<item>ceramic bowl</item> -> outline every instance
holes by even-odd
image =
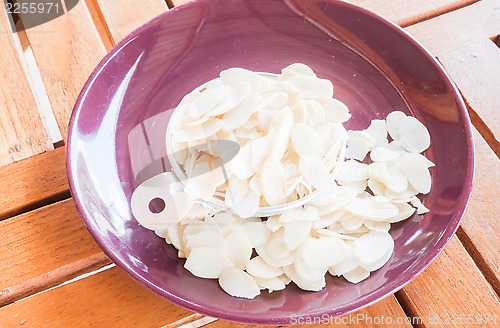
[[[461,97],[440,65],[423,47],[398,27],[373,13],[345,2],[330,0],[200,0],[172,9],[137,29],[116,45],[91,74],[77,101],[71,118],[67,146],[67,167],[71,191],[79,212],[88,229],[105,253],[120,267],[145,286],[174,303],[200,313],[227,320],[261,324],[284,324],[298,322],[299,318],[342,315],[369,305],[395,292],[422,272],[442,250],[457,228],[467,203],[472,186],[474,154],[470,123]],[[171,169],[166,155],[165,132],[172,111],[186,93],[217,76],[220,71],[232,67],[241,67],[260,72],[279,73],[282,68],[297,61],[311,66],[319,77],[330,79],[335,87],[335,97],[347,104],[353,116],[345,127],[349,129],[364,129],[375,118],[383,119],[390,111],[401,110],[416,117],[427,126],[433,143],[425,155],[437,165],[431,170],[433,187],[423,202],[432,212],[392,225],[391,234],[395,240],[395,250],[388,263],[360,284],[351,284],[341,278],[327,277],[327,286],[319,292],[302,291],[292,284],[282,291],[269,294],[265,292],[253,300],[234,298],[222,291],[216,280],[199,279],[183,268],[184,260],[178,259],[176,250],[153,232],[141,227],[131,215],[130,198],[135,187],[150,176]]]

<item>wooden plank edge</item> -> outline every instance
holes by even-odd
[[[500,298],[500,280],[496,276],[494,272],[488,265],[486,261],[476,247],[474,243],[461,227],[459,227],[456,234],[461,243],[469,255],[473,260],[481,272],[493,289]]]
[[[116,44],[114,40],[107,24],[96,0],[85,0],[87,7],[93,22],[104,45],[106,49],[106,51],[110,51],[112,47]]]
[[[32,295],[61,284],[80,275],[99,269],[112,263],[110,259],[103,253],[99,253],[89,257],[69,264],[18,284],[0,291],[0,307],[4,306]]]
[[[68,188],[65,190],[61,191],[36,200],[32,202],[7,209],[6,211],[0,212],[0,221],[16,216],[21,214],[26,213],[51,204],[71,198],[71,194]]]
[[[402,20],[395,22],[403,28],[419,23],[423,21],[428,20],[447,13],[457,10],[475,3],[480,0],[468,0],[466,1],[461,1],[450,4],[425,13],[425,14],[412,17]]]
[[[494,134],[483,119],[477,114],[475,110],[471,107],[469,102],[457,85],[455,84],[463,99],[465,104],[472,124],[478,131],[489,146],[497,156],[500,160],[500,142],[496,139]],[[444,66],[439,59],[439,57],[436,57],[437,60]]]

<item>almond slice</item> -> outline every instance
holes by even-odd
[[[219,284],[222,289],[230,295],[232,296],[250,299],[254,298],[260,294],[260,289],[255,280],[247,273],[237,268],[232,268],[227,270],[220,276],[219,280]]]
[[[270,265],[259,256],[258,256],[251,259],[246,266],[246,271],[250,274],[255,277],[268,279],[278,277],[284,273],[282,267],[275,267]]]
[[[224,271],[232,267],[232,263],[224,253],[217,249],[209,247],[198,247],[192,249],[185,263],[184,267],[189,271],[196,276],[204,278],[219,278]]]

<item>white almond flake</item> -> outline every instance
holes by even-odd
[[[388,146],[386,121],[384,120],[379,120],[375,119],[373,120],[372,120],[370,125],[365,131],[371,136],[375,139],[378,146]]]
[[[318,135],[313,128],[305,124],[297,123],[293,125],[291,132],[291,141],[294,148],[298,156],[302,156],[306,155],[319,158],[323,157],[324,151],[321,140]]]
[[[248,263],[246,267],[246,271],[250,274],[255,277],[268,279],[278,277],[283,274],[283,269],[280,267],[275,267],[270,265],[259,256],[258,256],[251,259]]]
[[[326,97],[333,97],[333,86],[331,81],[324,79],[320,79],[315,77],[302,75],[294,75],[287,79],[288,83],[289,82],[300,91],[305,99],[316,99]]]
[[[393,111],[387,115],[386,120],[387,130],[391,138],[395,141],[399,141],[399,131],[401,123],[407,116],[406,114],[400,111]]]
[[[196,276],[204,278],[219,278],[224,271],[232,267],[233,265],[226,255],[217,249],[208,247],[199,247],[191,250],[191,251],[185,263],[184,267],[189,271]]]
[[[227,253],[228,257],[232,262],[234,266],[239,269],[245,269],[245,268],[250,260],[253,250],[249,240],[244,236],[246,235],[238,230],[236,230],[224,238],[227,243]]]
[[[260,294],[260,289],[255,280],[247,273],[242,270],[235,268],[227,270],[220,276],[219,280],[219,284],[223,290],[232,296],[250,299],[254,298]]]
[[[293,114],[290,108],[287,107],[281,110],[276,118],[275,117],[276,121],[271,124],[270,128],[276,130],[276,134],[271,148],[270,156],[279,162],[282,159],[288,146],[290,138],[292,127],[294,123]]]
[[[385,185],[375,179],[371,178],[369,178],[367,182],[370,189],[375,195],[384,195],[385,191]]]
[[[399,222],[405,220],[411,216],[412,216],[415,211],[415,208],[414,208],[407,203],[408,202],[396,203],[394,202],[395,204],[398,208],[399,212],[397,216],[393,218],[388,222],[393,223]]]
[[[225,122],[219,119],[215,118],[211,118],[203,124],[184,128],[173,133],[172,138],[178,142],[186,142],[190,141],[195,140],[205,139],[210,137],[217,133],[224,126]]]
[[[283,267],[283,269],[286,275],[300,288],[304,290],[314,291],[318,291],[324,288],[326,284],[326,282],[324,276],[321,278],[317,280],[311,281],[301,278],[297,273],[294,267],[294,265],[288,265]]]
[[[223,85],[213,88],[208,88],[201,92],[193,103],[195,105],[190,107],[189,113],[191,117],[201,117],[212,110],[224,100],[227,96],[230,90],[228,86]]]
[[[228,186],[226,190],[225,199],[227,206],[231,207],[235,204],[241,201],[248,192],[248,182],[244,179],[240,179],[236,177],[233,177],[228,180]]]
[[[422,215],[420,214],[424,214],[430,212],[430,210],[426,207],[423,204],[417,197],[413,197],[411,201],[411,204],[416,207],[417,211],[417,214]]]
[[[390,222],[380,221],[364,220],[364,226],[373,231],[377,231],[388,232],[390,229]]]
[[[368,179],[369,175],[368,174],[368,165],[352,160],[348,160],[342,164],[342,166],[336,177],[337,180],[348,181],[360,181]]]
[[[252,153],[251,164],[254,171],[257,172],[261,171],[264,161],[270,156],[275,136],[276,131],[272,128],[266,136],[255,139],[252,142]]]
[[[364,220],[358,217],[354,216],[350,218],[341,222],[341,225],[349,231],[354,231],[361,227],[363,224]]]
[[[265,161],[262,169],[261,178],[261,185],[262,195],[270,206],[279,205],[286,203],[286,175],[282,164],[277,160],[270,157]]]
[[[186,243],[184,247],[191,250],[198,247],[211,247],[217,249],[225,254],[227,251],[227,241],[223,238],[222,234],[210,230],[208,231],[202,231],[195,234],[190,234],[185,237]]]
[[[251,177],[255,172],[251,164],[252,154],[252,144],[253,143],[249,142],[242,147],[237,155],[229,162],[232,173],[237,177],[241,179],[246,179]]]
[[[295,63],[290,65],[283,69],[282,69],[281,73],[278,77],[278,80],[286,80],[290,77],[296,75],[304,75],[314,77],[316,77],[316,75],[312,69],[308,66],[300,63]]]
[[[290,250],[294,250],[309,236],[311,232],[312,222],[308,220],[306,221],[299,221],[289,222],[284,225],[284,241],[289,251]]]
[[[364,265],[368,266],[373,264],[384,257],[388,251],[392,251],[394,247],[394,241],[389,233],[380,231],[370,231],[369,233],[365,234],[358,239],[354,241],[353,246],[354,254],[359,261],[360,265]]]
[[[343,274],[343,277],[348,281],[352,283],[356,284],[364,280],[369,277],[370,273],[370,271],[368,271],[360,267],[356,268]]]
[[[400,160],[398,161],[399,167],[404,175],[406,176],[410,184],[419,192],[423,194],[429,193],[431,186],[431,177],[428,169],[426,164],[422,160],[417,159],[418,155],[414,154],[405,154],[404,156],[402,155]]]
[[[320,280],[320,279],[324,278],[328,268],[326,267],[316,268],[318,267],[312,267],[305,263],[305,262],[300,256],[296,256],[295,259],[294,263],[294,267],[295,271],[299,277],[305,280],[310,281]]]
[[[251,94],[245,98],[242,103],[232,110],[224,114],[222,118],[223,126],[223,131],[229,131],[234,130],[241,126],[257,111],[258,107],[257,107],[260,100],[260,96],[253,94]]]
[[[316,208],[312,206],[305,206],[307,207],[294,209],[285,212],[279,216],[279,222],[283,224],[286,223],[301,221],[312,221],[319,220],[318,212]]]
[[[346,144],[347,146],[345,155],[346,159],[354,159],[359,161],[363,161],[368,153],[370,149],[370,145],[368,141],[364,138],[360,137],[353,137],[348,139]]]
[[[284,281],[279,277],[269,278],[263,278],[253,277],[255,281],[256,281],[260,288],[267,289],[268,289],[270,293],[273,291],[277,291],[285,289],[286,286]]]
[[[243,198],[240,202],[236,203],[231,207],[233,211],[241,217],[246,218],[250,217],[254,215],[258,209],[260,200],[260,195],[258,195],[254,192],[252,190],[248,190],[247,194]]]
[[[266,222],[266,226],[270,231],[274,232],[278,230],[278,229],[282,227],[282,224],[278,221],[280,220],[280,216],[279,215],[275,215],[268,218]]]
[[[278,111],[276,111],[265,109],[261,109],[256,113],[255,114],[257,119],[257,123],[256,127],[259,131],[263,131],[264,132],[269,130],[270,123],[273,121],[278,114]]]
[[[399,157],[399,153],[395,151],[393,151],[387,148],[381,147],[380,146],[375,148],[370,152],[370,158],[374,161],[390,161],[395,159]]]
[[[252,71],[240,68],[231,68],[226,70],[225,70],[220,73],[220,80],[225,84],[230,86],[235,85],[243,81],[249,84],[251,92],[255,92],[260,91],[262,83],[262,77],[258,74]]]
[[[399,213],[398,209],[395,205],[388,201],[380,201],[373,199],[376,197],[371,197],[366,199],[359,199],[345,206],[346,210],[351,213],[362,218],[375,220],[380,221],[385,221],[395,217]]]
[[[427,129],[420,121],[413,117],[409,116],[402,120],[399,127],[399,141],[406,146],[407,150],[414,153],[420,153],[427,149],[430,145],[430,137],[429,133]]]
[[[357,268],[358,266],[356,259],[355,259],[352,247],[348,246],[346,249],[346,256],[344,260],[333,266],[328,269],[328,272],[332,275],[336,276],[340,276],[344,274]]]
[[[348,109],[346,105],[340,101],[334,98],[328,97],[323,97],[316,100],[321,104],[324,109],[326,121],[327,119],[329,122],[338,123],[343,123],[349,120],[351,116]]]
[[[305,155],[300,158],[299,167],[305,179],[309,183],[314,187],[321,192],[326,193],[330,193],[335,192],[337,186],[334,179],[328,171],[324,163],[320,159]]]
[[[252,248],[259,246],[267,242],[271,234],[271,230],[266,226],[266,222],[246,222],[241,225],[242,232],[250,242]]]
[[[332,237],[331,238],[325,237],[320,238],[308,238],[297,250],[297,255],[302,257],[307,265],[317,268],[327,268],[341,262],[347,254],[346,251],[347,246],[343,240]]]

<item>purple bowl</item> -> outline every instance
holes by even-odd
[[[67,151],[67,166],[71,191],[81,217],[98,244],[115,263],[142,284],[176,304],[197,312],[222,319],[257,324],[285,324],[297,322],[299,318],[325,315],[338,316],[363,308],[397,291],[423,271],[442,250],[457,228],[469,198],[473,179],[474,153],[470,122],[461,97],[438,62],[399,27],[368,11],[344,2],[329,0],[207,0],[193,2],[168,11],[134,31],[112,49],[92,73],[79,96],[70,121]],[[129,203],[134,188],[145,179],[170,168],[165,149],[165,129],[172,111],[185,94],[201,84],[218,76],[221,70],[231,67],[242,67],[256,71],[278,73],[284,67],[295,62],[301,62],[311,66],[320,77],[330,79],[335,87],[335,96],[348,105],[353,116],[346,126],[352,129],[366,128],[372,118],[383,118],[392,110],[401,110],[416,117],[426,125],[430,132],[432,143],[427,155],[437,166],[431,170],[433,187],[424,204],[432,210],[424,216],[415,216],[392,227],[391,233],[395,241],[395,251],[388,263],[364,281],[356,285],[328,276],[326,288],[318,292],[301,291],[292,284],[283,291],[261,295],[252,300],[234,298],[221,291],[216,280],[199,279],[183,268],[184,260],[178,260],[176,250],[152,232],[140,226],[132,216]]]

